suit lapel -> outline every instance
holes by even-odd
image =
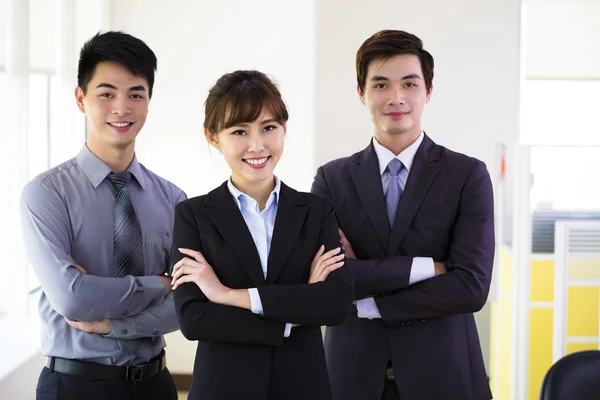
[[[391,255],[395,253],[399,246],[419,207],[433,181],[439,172],[439,166],[436,162],[439,158],[439,147],[425,135],[423,142],[417,151],[415,155],[405,188],[400,199],[392,231],[389,240],[387,255]]]
[[[356,190],[376,234],[384,250],[388,247],[390,232],[389,224],[386,212],[385,200],[379,170],[379,163],[372,142],[367,148],[357,155],[356,162],[357,164],[350,174]]]
[[[308,211],[308,206],[300,194],[286,185],[282,181],[278,203],[278,207],[268,260],[267,283],[271,284],[275,283],[283,267],[290,255],[296,243]]]
[[[228,244],[232,248],[246,270],[254,285],[261,286],[265,284],[260,258],[256,249],[254,241],[240,211],[227,187],[227,181],[223,185],[211,192],[210,197],[205,205],[205,211],[207,215]]]

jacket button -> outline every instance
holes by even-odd
[[[128,329],[124,328],[123,330],[122,328],[122,333],[124,334],[128,334]]]

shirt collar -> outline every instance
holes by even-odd
[[[247,195],[236,188],[232,183],[231,178],[228,179],[227,186],[239,209],[241,210],[242,206],[242,202],[248,201],[252,204],[256,203],[256,207],[258,207],[257,201]],[[269,208],[272,203],[278,201],[281,185],[281,181],[276,175],[275,177],[276,184],[275,187],[271,193],[265,207],[265,210]]]
[[[94,187],[97,188],[98,186],[108,175],[112,171],[110,167],[89,150],[89,148],[85,144],[76,157],[76,159],[82,170]],[[145,183],[140,165],[135,154],[133,160],[127,170],[129,172],[135,177],[143,190],[145,189]]]
[[[380,144],[374,136],[373,141],[374,149],[378,159],[380,171],[380,175],[383,175],[388,165],[393,158],[397,158],[410,173],[410,171],[415,155],[424,138],[424,133],[421,132],[420,136],[409,146],[397,156],[391,151]]]

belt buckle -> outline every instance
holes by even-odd
[[[137,382],[142,380],[146,378],[148,374],[146,373],[147,369],[143,366],[127,366],[126,373],[126,381],[130,381]]]

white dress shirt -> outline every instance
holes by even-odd
[[[397,156],[378,142],[376,138],[373,138],[374,149],[377,155],[384,194],[386,193],[390,180],[390,173],[386,168],[393,158],[397,158],[402,163],[403,167],[399,174],[399,180],[403,192],[410,172],[415,155],[424,138],[424,132],[408,147]],[[428,257],[415,257],[412,262],[409,280],[409,285],[411,285],[435,276],[435,271],[433,259]],[[356,301],[357,309],[358,318],[381,318],[381,315],[373,298],[370,297]],[[397,211],[402,213],[402,210]]]
[[[276,185],[268,199],[265,207],[261,212],[256,200],[240,191],[232,184],[231,179],[228,182],[228,188],[241,212],[253,239],[260,259],[265,279],[267,275],[267,264],[278,206],[278,202],[281,183],[276,176]],[[259,294],[257,288],[250,288],[249,291],[252,312],[256,314],[262,315],[263,311],[262,302]],[[285,326],[284,337],[289,337],[291,332],[292,324],[288,323]]]

